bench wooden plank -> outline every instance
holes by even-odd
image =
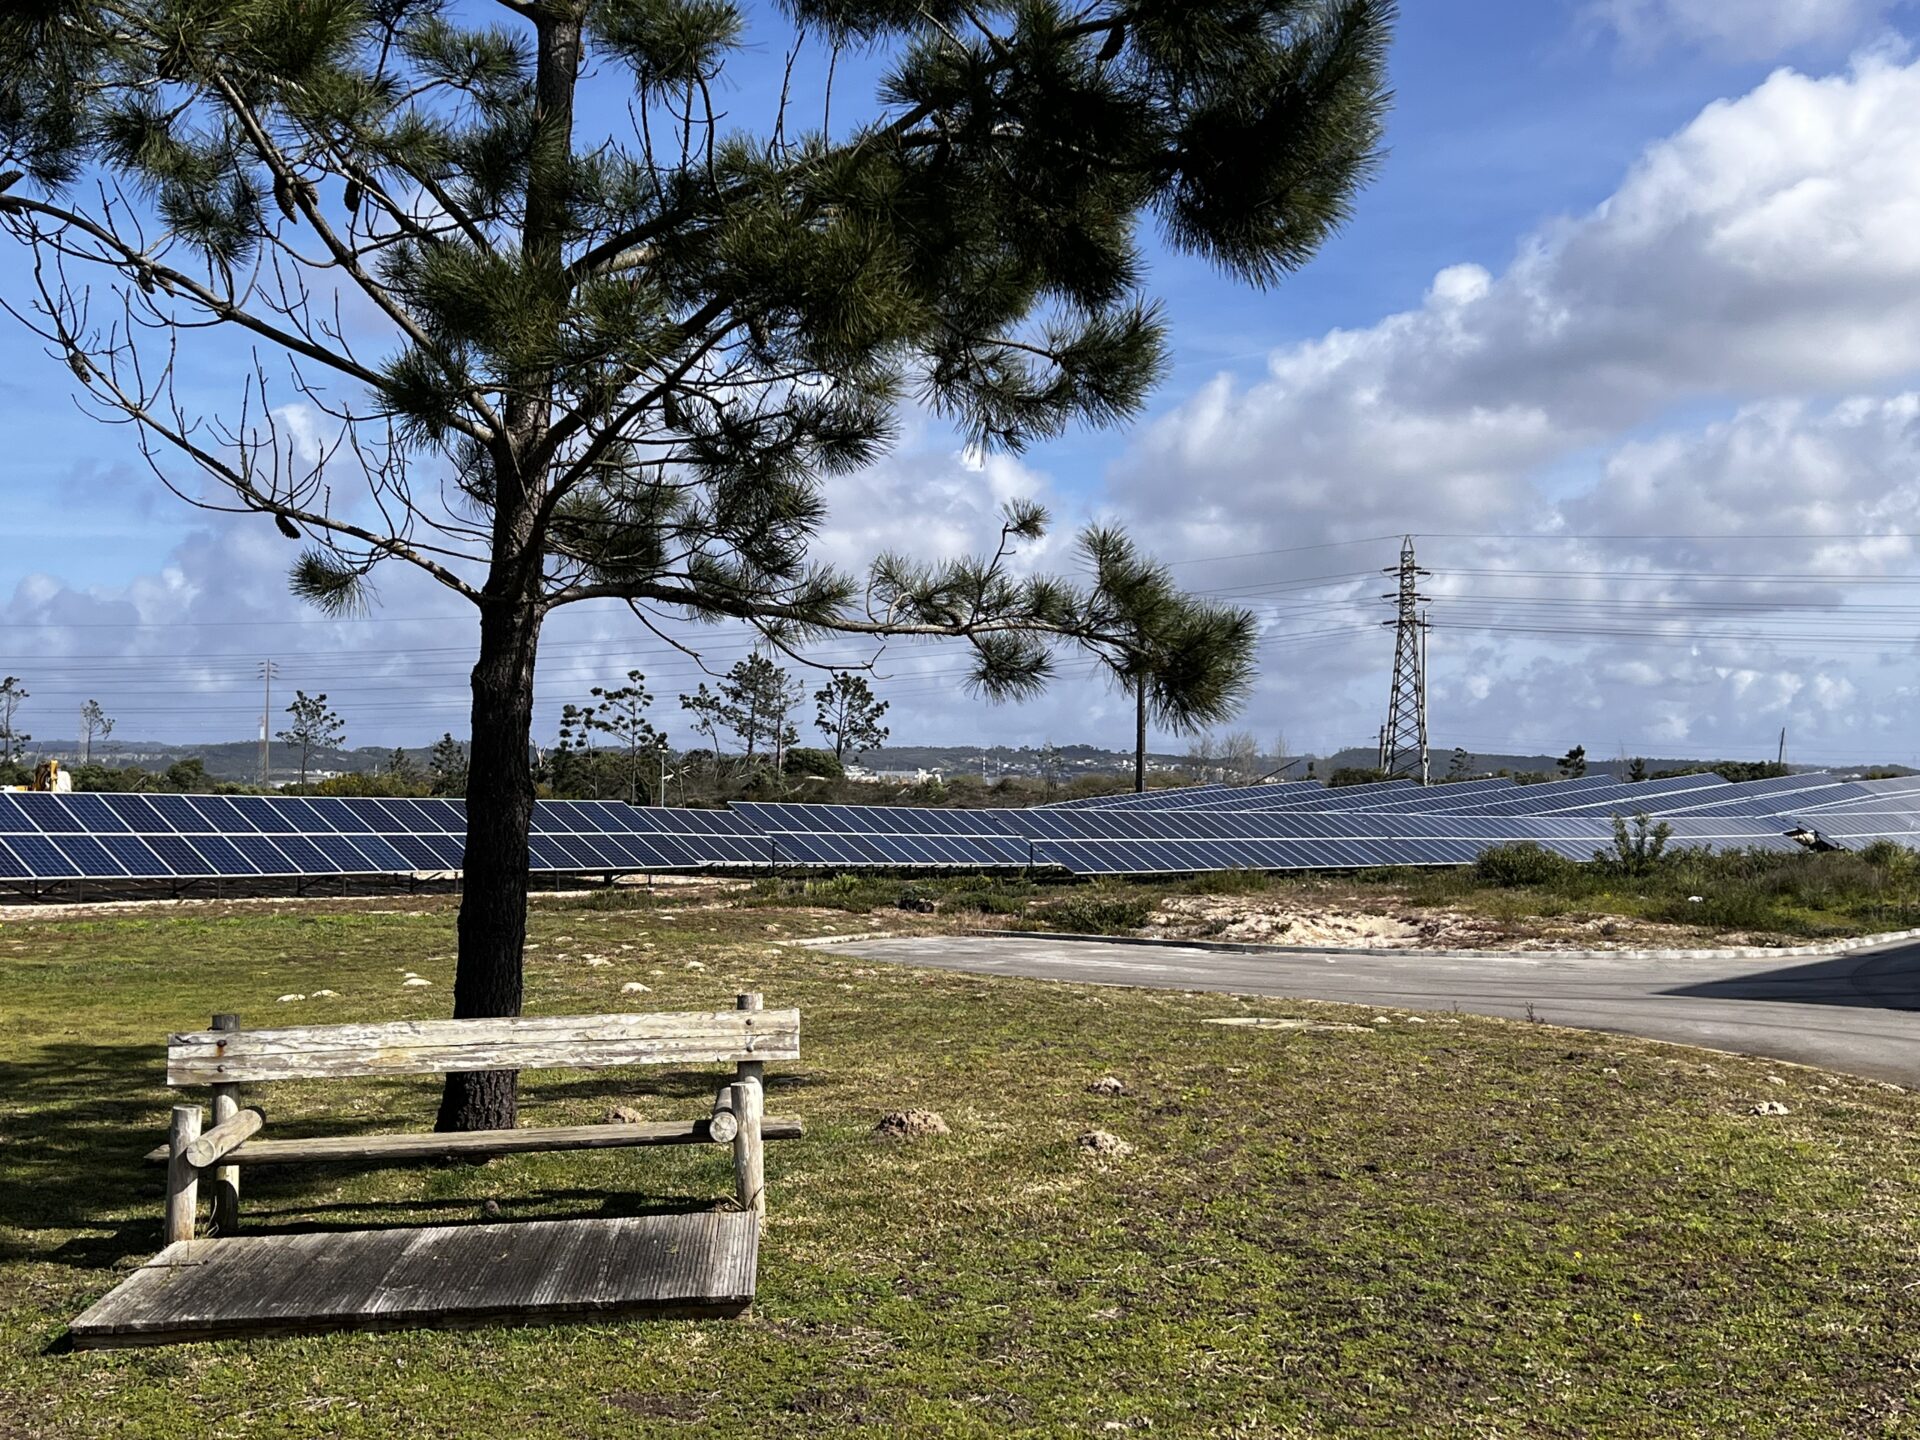
[[[279,1164],[366,1161],[377,1162],[662,1145],[716,1143],[708,1116],[690,1120],[442,1133],[379,1134],[245,1142],[221,1157],[222,1164]],[[763,1138],[771,1140],[799,1139],[805,1134],[800,1117],[770,1115],[763,1120]],[[165,1164],[170,1152],[164,1144],[145,1154],[147,1163]]]
[[[504,1323],[543,1323],[622,1316],[725,1316],[743,1314],[754,1298],[759,1226],[750,1213],[708,1213],[198,1240],[173,1244],[74,1321],[69,1332],[79,1349],[182,1341],[425,1326],[457,1328]]]
[[[594,1068],[644,1064],[731,1063],[799,1058],[799,1011],[771,1010],[415,1021],[230,1032],[210,1031],[179,1034],[169,1037],[167,1083],[174,1086],[440,1073],[497,1069]]]

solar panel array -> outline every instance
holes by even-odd
[[[464,863],[465,806],[450,799],[0,793],[0,881],[261,879],[458,872]],[[724,811],[641,809],[616,802],[549,800],[536,803],[528,857],[533,871],[555,873],[684,870],[769,863],[769,842],[740,817]]]
[[[1920,849],[1920,776],[1874,781],[1810,773],[1738,783],[1707,773],[1630,784],[1605,775],[1523,786],[1500,778],[1427,788],[1392,781],[1331,790],[1308,784],[1196,787],[1085,803],[988,810],[743,802],[725,810],[635,807],[612,801],[542,801],[535,806],[528,864],[542,874],[605,874],[779,867],[974,870],[1056,868],[1082,874],[1165,874],[1227,869],[1294,870],[1470,863],[1489,846],[1526,840],[1578,860],[1610,847],[1616,817],[1645,814],[1669,826],[1675,845],[1792,852],[1812,838],[1851,850],[1883,839]],[[0,883],[244,880],[457,873],[464,861],[465,806],[454,799],[0,793]]]

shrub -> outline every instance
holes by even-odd
[[[834,780],[844,779],[844,769],[839,759],[829,750],[810,747],[792,747],[785,752],[782,763],[783,772],[790,777],[816,776]]]
[[[1241,895],[1262,893],[1271,886],[1271,877],[1265,872],[1253,870],[1225,870],[1198,873],[1185,887],[1189,893],[1200,895]]]
[[[1636,877],[1649,875],[1671,860],[1666,847],[1672,835],[1672,827],[1664,821],[1655,824],[1647,814],[1635,815],[1631,822],[1617,814],[1612,817],[1613,843],[1611,850],[1596,852],[1595,861],[1615,873]]]
[[[1916,868],[1920,868],[1920,857],[1912,850],[1894,841],[1882,839],[1873,842],[1859,853],[1859,859],[1891,880],[1904,880],[1914,875]]]
[[[1574,870],[1573,862],[1530,841],[1521,841],[1491,847],[1481,852],[1474,864],[1476,877],[1483,882],[1504,888],[1552,884],[1566,879]]]
[[[1025,896],[994,889],[961,890],[949,895],[942,901],[940,907],[943,911],[966,912],[999,915],[1016,915],[1025,912],[1027,901]]]
[[[1387,777],[1378,769],[1358,767],[1342,767],[1333,771],[1326,782],[1327,788],[1343,788],[1348,786],[1370,784],[1380,782]]]
[[[896,909],[917,913],[932,913],[937,907],[935,896],[927,887],[915,884],[901,886],[895,900]]]
[[[1127,892],[1119,889],[1092,888],[1049,904],[1040,909],[1037,917],[1050,927],[1064,932],[1094,934],[1123,934],[1139,929],[1156,908],[1157,902],[1153,895]]]

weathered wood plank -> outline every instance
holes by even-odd
[[[755,1291],[758,1225],[749,1213],[711,1213],[279,1236],[254,1236],[173,1244],[71,1323],[70,1335],[77,1348],[155,1344],[201,1339],[317,1333],[332,1330],[546,1323],[616,1316],[738,1315],[750,1307]]]
[[[764,1064],[755,1059],[738,1062],[729,1108],[737,1123],[733,1143],[737,1198],[742,1208],[761,1219],[765,1213],[764,1155]],[[739,1013],[761,1013],[763,996],[758,992],[745,992],[736,996],[736,1008]]]
[[[723,1063],[793,1059],[799,1057],[799,1011],[743,1011],[417,1021],[234,1032],[193,1032],[169,1037],[167,1084],[176,1086],[504,1069],[587,1068],[666,1063]]]
[[[168,1153],[167,1189],[164,1216],[164,1235],[169,1244],[194,1239],[198,1196],[198,1170],[187,1158],[187,1151],[200,1134],[203,1122],[203,1110],[196,1106],[177,1106],[172,1109]]]
[[[213,1171],[210,1188],[210,1231],[217,1236],[230,1236],[238,1231],[240,1185],[238,1169],[224,1164]],[[241,1108],[242,1087],[237,1084],[217,1084],[211,1087],[213,1121],[216,1129],[233,1119]],[[211,1030],[218,1032],[234,1032],[240,1029],[240,1018],[236,1013],[222,1012],[211,1016]]]
[[[237,1111],[200,1135],[185,1148],[186,1162],[197,1169],[208,1168],[259,1131],[265,1124],[264,1114],[256,1107]]]
[[[653,1145],[727,1143],[733,1139],[733,1116],[720,1112],[726,1118],[698,1118],[690,1120],[446,1133],[386,1134],[246,1142],[222,1156],[223,1164],[281,1164],[355,1161],[386,1162],[538,1152],[640,1147]],[[804,1137],[803,1121],[794,1116],[772,1116],[762,1120],[762,1138],[784,1140]],[[167,1163],[170,1150],[162,1145],[143,1157],[150,1163]]]

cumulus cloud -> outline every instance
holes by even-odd
[[[1613,32],[1631,51],[1646,53],[1675,44],[1696,47],[1736,60],[1765,60],[1810,47],[1847,46],[1880,25],[1900,0],[1593,0],[1586,11],[1589,22]]]
[[[1875,54],[1825,79],[1782,71],[1649,148],[1607,199],[1585,214],[1541,226],[1499,272],[1467,263],[1440,270],[1418,308],[1277,350],[1257,381],[1218,376],[1153,425],[1111,476],[1115,504],[1193,554],[1298,549],[1408,531],[1454,537],[1425,543],[1436,630],[1435,725],[1486,743],[1546,738],[1581,717],[1638,741],[1756,744],[1765,725],[1809,726],[1839,747],[1882,712],[1887,676],[1911,648],[1845,577],[1890,577],[1913,563],[1906,534],[1920,529],[1914,381],[1920,362],[1920,67]],[[1344,627],[1310,665],[1275,665],[1261,702],[1280,711],[1308,707],[1335,736],[1368,734],[1383,702],[1386,639],[1365,640],[1382,585],[1362,567],[1392,558],[1378,543],[1203,567],[1212,586],[1250,597],[1288,596],[1284,576],[1305,576],[1295,598],[1258,599],[1275,638]],[[1509,534],[1740,535],[1742,542],[1504,542],[1463,537]],[[1350,580],[1306,589],[1305,578],[1352,571]]]
[[[1120,501],[1206,535],[1231,520],[1306,539],[1394,529],[1455,528],[1527,507],[1538,467],[1687,404],[1718,398],[1874,386],[1920,368],[1920,361],[1920,90],[1920,67],[1868,57],[1846,75],[1817,79],[1782,71],[1739,100],[1712,105],[1678,134],[1653,146],[1608,199],[1587,214],[1541,228],[1499,276],[1470,265],[1442,270],[1419,308],[1274,352],[1265,377],[1250,386],[1220,376],[1151,429],[1113,478]]]

